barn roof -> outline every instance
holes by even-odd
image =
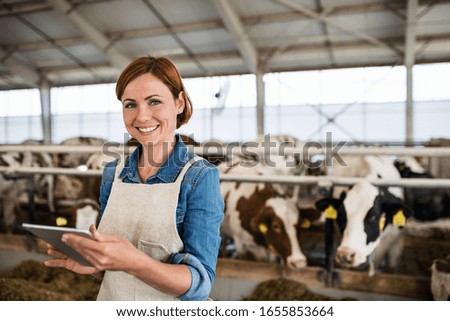
[[[450,0],[212,0],[3,0],[0,4],[0,89],[12,89],[38,87],[43,83],[58,86],[113,82],[122,68],[132,59],[146,54],[167,56],[175,62],[184,77],[333,68],[388,65],[403,65],[406,61],[418,63],[449,62],[450,55]]]

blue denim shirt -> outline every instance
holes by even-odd
[[[170,263],[187,265],[191,271],[192,281],[190,289],[178,298],[182,300],[207,300],[214,280],[219,248],[221,240],[220,233],[220,225],[224,217],[224,204],[220,189],[220,179],[218,169],[206,160],[200,160],[193,164],[186,173],[181,186],[176,213],[177,230],[184,244],[183,253],[176,253],[172,255]],[[196,155],[188,151],[182,140],[177,135],[177,143],[169,157],[156,173],[147,179],[146,184],[160,184],[174,182],[184,165]],[[105,166],[100,189],[100,210],[101,216],[107,204],[113,183],[117,161],[113,161]],[[119,177],[124,183],[141,183],[138,171],[138,159],[142,146],[139,146],[126,161],[125,166]]]

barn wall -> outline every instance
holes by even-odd
[[[404,103],[370,103],[347,105],[313,105],[291,106],[267,106],[265,123],[266,133],[274,134],[289,134],[303,140],[324,140],[326,132],[332,132],[334,140],[384,141],[403,142],[405,138],[404,122]],[[211,138],[226,141],[247,141],[255,139],[256,127],[256,111],[254,107],[225,108],[220,114],[211,115],[211,109],[196,109],[190,122],[179,130],[182,134],[192,135],[198,141],[203,141]],[[99,137],[114,141],[123,142],[126,135],[121,113],[88,113],[90,114],[53,115],[53,142],[58,143],[70,137],[81,136]],[[415,133],[414,140],[419,141],[426,141],[432,138],[443,137],[450,137],[450,131],[446,122],[450,117],[449,101],[415,102]],[[19,143],[28,138],[37,139],[42,139],[42,134],[40,126],[40,116],[0,118],[0,123],[2,130],[0,137],[0,143]],[[336,118],[336,125],[326,124],[325,120],[316,110],[331,116],[340,111],[344,108],[348,108],[343,114]],[[385,128],[391,129],[386,132]]]

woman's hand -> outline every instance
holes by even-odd
[[[47,254],[54,257],[55,259],[48,260],[44,262],[45,266],[50,267],[63,267],[69,270],[79,274],[92,274],[98,271],[93,267],[86,266],[81,264],[74,260],[68,257],[50,244],[47,243]]]
[[[120,237],[99,232],[92,224],[89,229],[93,238],[88,238],[68,233],[63,235],[62,241],[75,250],[91,263],[94,267],[85,266],[68,257],[48,244],[48,254],[56,258],[45,262],[45,265],[51,267],[63,267],[74,272],[81,274],[90,274],[104,270],[120,270],[125,271],[129,268],[136,256],[142,254],[130,242]]]

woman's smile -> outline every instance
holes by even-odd
[[[150,133],[154,131],[160,127],[160,125],[155,125],[157,126],[147,127],[136,127],[136,129],[140,131],[142,133]]]

